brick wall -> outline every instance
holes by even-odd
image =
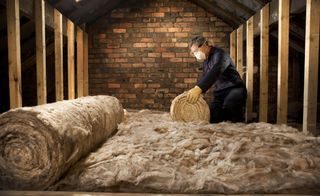
[[[114,10],[112,12],[96,21],[89,29],[89,82],[91,95],[104,94],[112,95],[120,99],[125,108],[130,108],[141,109],[145,108],[163,110],[168,110],[170,106],[172,99],[181,93],[193,87],[202,72],[201,67],[201,63],[196,62],[195,58],[190,55],[188,44],[191,38],[197,35],[202,35],[206,37],[215,44],[229,51],[228,46],[228,35],[232,28],[218,18],[186,0],[130,0],[124,6]],[[208,91],[206,99],[210,99],[210,94]]]

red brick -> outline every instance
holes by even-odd
[[[185,17],[192,17],[193,15],[193,13],[191,12],[183,12],[179,13],[180,16]]]
[[[148,86],[146,84],[138,83],[139,84],[134,84],[134,88],[146,88]]]
[[[156,8],[152,8],[148,7],[150,8],[145,8],[144,7],[143,12],[156,12]]]
[[[118,43],[116,44],[107,44],[107,48],[120,48],[120,44]]]
[[[112,49],[112,52],[119,53],[127,52],[127,48],[119,48],[115,49]]]
[[[160,7],[159,10],[159,12],[170,12],[170,7]]]
[[[150,62],[148,63],[152,62],[155,62],[155,58],[142,58],[142,62]]]
[[[184,67],[183,72],[192,72],[194,70],[191,68],[185,68]]]
[[[147,47],[147,44],[145,43],[134,43],[133,46],[134,47],[138,48],[139,47]]]
[[[145,67],[145,64],[143,63],[133,63],[132,66],[136,68],[139,67]]]
[[[181,38],[190,36],[187,34],[189,33],[175,33],[175,37]]]
[[[155,47],[159,47],[161,45],[158,43],[147,43],[147,47],[151,47],[149,48]]]
[[[136,94],[124,94],[124,96],[123,97],[127,99],[136,99]]]
[[[193,17],[189,17],[187,18],[177,18],[177,20],[175,21],[180,22],[196,22],[197,20],[197,18]]]
[[[183,12],[183,7],[171,7],[170,10],[172,12]]]
[[[108,88],[120,88],[120,84],[116,83],[108,83]]]
[[[154,99],[142,99],[141,102],[145,104],[154,104]]]
[[[165,58],[174,58],[175,57],[175,53],[162,53],[162,57]]]
[[[178,47],[188,47],[188,43],[184,43],[180,42],[182,43],[175,43],[175,46]]]
[[[122,62],[124,63],[129,61],[128,60],[127,58],[126,58],[117,58],[116,57],[115,62],[119,62],[117,63]]]
[[[170,58],[169,61],[172,62],[182,62],[182,58]]]
[[[161,85],[157,83],[149,83],[148,86],[148,88],[160,88]]]
[[[168,32],[181,32],[181,28],[168,28]]]
[[[191,28],[184,28],[183,27],[182,32],[193,32],[193,29]]]
[[[175,86],[177,88],[187,88],[188,86],[188,84],[182,83],[176,83]]]
[[[183,62],[196,62],[196,59],[194,58],[183,58]]]
[[[168,32],[168,28],[155,28],[155,30],[154,28],[155,32]]]
[[[141,27],[140,32],[154,32],[154,29],[152,28],[142,28]]]
[[[100,39],[102,38],[106,38],[106,34],[96,34],[92,37]]]
[[[118,28],[120,29],[113,29],[113,32],[116,33],[126,33],[126,29],[122,29]]]
[[[148,57],[161,57],[161,53],[148,53]]]
[[[164,13],[160,12],[156,13],[153,13],[152,16],[155,17],[164,17],[166,15]]]
[[[131,68],[132,66],[132,64],[126,63],[121,63],[121,67],[126,68]]]
[[[196,83],[197,81],[197,79],[195,78],[185,78],[184,81],[184,83]]]
[[[147,27],[160,27],[160,23],[147,23]]]
[[[153,42],[155,40],[152,38],[141,38],[141,42]]]
[[[174,47],[176,45],[173,43],[161,43],[161,47]]]
[[[147,27],[147,24],[143,23],[134,23],[133,26],[134,28],[138,28]]]
[[[189,57],[189,53],[176,53],[176,57]]]
[[[132,23],[120,23],[116,25],[118,26],[116,27],[125,28],[131,28],[133,26]]]
[[[185,78],[189,76],[189,74],[187,73],[176,73],[176,77],[178,77]]]
[[[155,93],[155,89],[145,89],[141,92],[148,94],[152,94]]]

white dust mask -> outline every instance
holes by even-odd
[[[194,53],[194,55],[196,58],[196,59],[201,61],[206,59],[206,58],[205,54],[201,51],[198,51]]]

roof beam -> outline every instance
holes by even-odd
[[[253,0],[258,3],[262,6],[263,6],[269,2],[271,1],[269,0]]]
[[[255,14],[255,11],[245,5],[240,2],[239,2],[236,0],[224,0],[226,1],[232,6],[240,9],[247,15],[251,16]]]
[[[102,16],[106,15],[109,12],[114,9],[119,5],[123,3],[126,0],[116,0],[118,1],[111,0],[107,0],[109,1],[105,1],[105,2],[101,7],[96,9],[91,13],[89,13],[90,15],[89,17],[85,16],[80,18],[77,22],[77,24],[81,24],[85,22],[89,25],[93,24],[96,20]],[[104,9],[101,9],[102,8]]]
[[[277,24],[278,22],[278,17],[279,11],[278,13],[279,7],[279,0],[274,0],[269,3],[270,7],[270,11],[269,26],[273,26]],[[305,1],[297,0],[291,0],[290,3],[290,15],[300,13],[304,11],[305,9],[306,4]],[[260,15],[258,11],[254,16],[254,36],[256,36],[260,35]]]
[[[245,22],[245,20],[230,13],[225,11],[214,2],[209,2],[205,0],[189,0],[193,3],[201,7],[207,11],[214,14],[215,15],[230,25],[234,27],[236,27]]]

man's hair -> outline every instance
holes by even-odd
[[[191,46],[196,45],[198,47],[200,47],[205,44],[206,45],[208,45],[208,41],[202,36],[198,35],[191,39],[190,43],[190,47],[193,47]]]

